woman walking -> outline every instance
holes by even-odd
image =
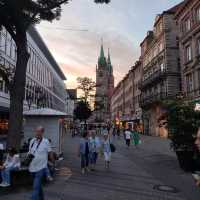
[[[84,132],[82,138],[80,140],[78,151],[78,156],[80,157],[81,161],[81,170],[82,174],[85,174],[86,169],[88,172],[89,170],[89,146],[88,133],[86,132]]]
[[[109,169],[110,166],[111,156],[110,140],[109,134],[108,133],[104,133],[104,136],[102,144],[103,151],[105,162],[105,168],[108,169]]]
[[[95,169],[98,156],[100,144],[99,139],[96,135],[96,132],[94,131],[91,132],[91,137],[89,139],[89,157],[91,166],[91,170],[94,171]]]
[[[135,125],[133,132],[132,136],[133,134],[132,138],[133,136],[133,142],[136,148],[138,148],[138,146],[141,142],[139,134],[137,130],[137,128]]]

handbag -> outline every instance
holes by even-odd
[[[35,157],[35,155],[34,155],[36,151],[39,147],[41,143],[42,140],[40,140],[33,154],[29,153],[27,155],[25,159],[22,163],[23,166],[28,167],[29,167],[29,166]],[[30,149],[32,149],[33,145],[34,146],[36,139],[32,144]]]
[[[114,144],[110,143],[110,148],[112,153],[114,153],[116,150],[116,148]]]

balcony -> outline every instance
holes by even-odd
[[[142,108],[150,105],[154,103],[156,103],[161,102],[161,101],[166,99],[172,96],[167,94],[169,93],[165,92],[161,92],[161,93],[154,94],[147,96],[144,97],[143,95],[140,100],[140,105]]]
[[[157,71],[152,74],[146,79],[141,81],[141,84],[140,82],[139,86],[141,90],[145,89],[145,88],[150,86],[159,81],[163,79],[163,77],[165,77],[167,71],[165,70],[159,70]]]
[[[187,101],[191,101],[200,100],[200,88],[193,90],[189,92],[187,92],[185,93],[186,99]]]

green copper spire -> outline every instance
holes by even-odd
[[[110,52],[108,48],[108,57],[107,61],[108,67],[110,73],[113,73],[113,69],[110,56]]]
[[[104,53],[103,42],[103,38],[102,40],[101,47],[100,58],[105,58]]]
[[[100,52],[100,56],[98,61],[98,65],[102,67],[106,67],[107,63],[106,64],[106,59],[104,55],[103,41],[102,39],[101,49]]]

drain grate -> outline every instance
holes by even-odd
[[[178,193],[179,192],[178,189],[172,186],[164,185],[155,185],[153,188],[153,189],[164,192],[173,193]]]

